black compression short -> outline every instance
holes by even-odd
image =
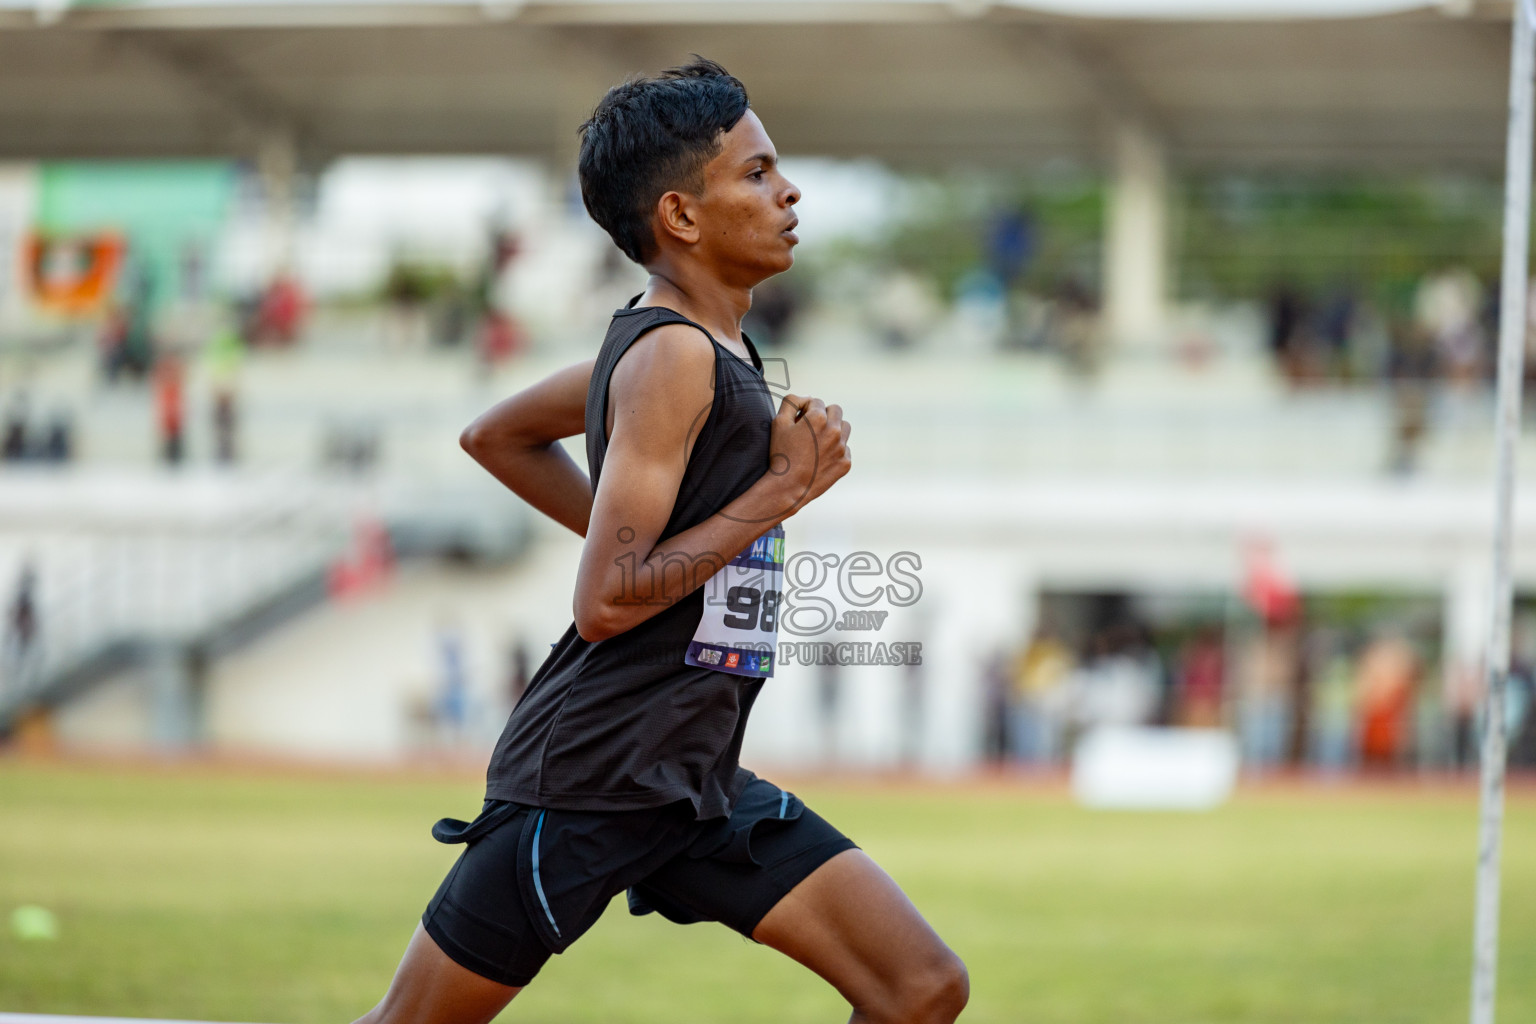
[[[759,922],[786,893],[832,856],[856,845],[789,793],[755,776],[741,793],[729,818],[695,821],[691,804],[623,812],[577,812],[489,801],[473,823],[443,819],[432,832],[442,842],[469,844],[431,901],[422,918],[425,930],[452,960],[483,977],[511,986],[527,985],[552,953],[560,953],[595,923],[614,895],[627,889],[631,914],[657,913],[679,923],[720,921],[749,938]]]

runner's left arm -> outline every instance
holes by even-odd
[[[495,405],[466,428],[460,436],[461,447],[497,479],[533,507],[585,538],[594,501],[590,479],[557,441],[584,433],[585,402],[595,360],[587,360],[559,371]]]

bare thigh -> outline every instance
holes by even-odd
[[[521,989],[494,982],[470,971],[450,959],[418,924],[385,998],[356,1024],[488,1024]]]
[[[898,885],[861,850],[847,850],[828,860],[784,897],[758,924],[752,938],[792,957],[831,983],[852,1005],[854,1022],[946,1024],[956,1018],[968,998],[968,981],[963,964],[932,929]]]

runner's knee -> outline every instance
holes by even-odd
[[[882,1012],[871,1012],[871,1008],[864,1008],[864,1016],[873,1024],[952,1024],[968,1002],[969,992],[968,974],[962,961],[951,952],[946,957],[909,976]]]
[[[919,1019],[936,1024],[950,1024],[957,1018],[968,1002],[969,994],[969,981],[967,969],[959,957],[951,953],[948,960],[931,981],[928,996],[927,1015]]]

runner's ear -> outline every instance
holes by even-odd
[[[692,198],[676,191],[668,191],[661,196],[657,204],[654,220],[654,229],[658,238],[669,237],[688,245],[698,243],[700,236],[700,227],[693,215]]]

